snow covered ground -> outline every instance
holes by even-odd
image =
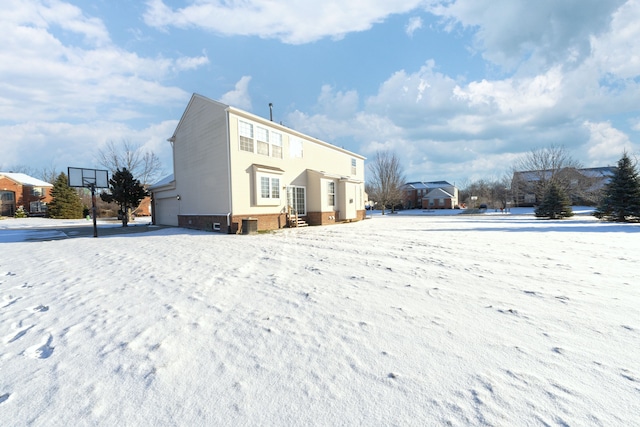
[[[42,241],[21,241],[19,228],[31,220],[0,220],[0,237],[10,235],[0,247],[0,426],[137,425],[417,425],[522,425],[621,426],[640,425],[640,226],[600,223],[586,214],[562,221],[540,221],[529,215],[445,216],[411,211],[343,225],[281,230],[267,234],[236,236],[169,228],[141,234]]]

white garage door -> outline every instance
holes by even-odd
[[[156,223],[159,225],[165,225],[178,226],[178,205],[179,201],[174,197],[170,198],[162,199],[156,199]]]

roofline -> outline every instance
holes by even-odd
[[[326,147],[345,153],[362,160],[366,160],[366,157],[322,140],[313,137],[265,118],[256,115],[246,111],[220,102],[199,94],[193,93],[171,137],[166,140],[172,143],[175,142],[176,134],[182,123],[186,114],[195,98],[198,98],[208,102],[216,104],[224,108],[227,114],[231,113],[249,118],[252,120],[274,127],[284,132],[295,135],[314,142]]]
[[[246,117],[254,121],[261,122],[266,125],[277,128],[278,130],[301,137],[332,149],[334,149],[358,158],[362,160],[366,160],[366,157],[330,143],[311,136],[278,123],[246,111],[232,106],[227,106],[227,112]]]

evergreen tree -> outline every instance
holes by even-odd
[[[113,202],[117,203],[120,208],[119,214],[121,215],[123,227],[127,226],[131,209],[137,208],[141,201],[147,196],[147,192],[141,184],[139,180],[135,179],[129,170],[122,168],[122,170],[117,169],[109,181],[109,185],[110,193],[101,193],[99,198],[108,203]]]
[[[83,218],[83,208],[81,200],[75,189],[68,186],[68,179],[65,173],[60,173],[55,181],[51,191],[52,201],[47,204],[47,215],[52,218],[63,219],[76,219]]]
[[[543,195],[542,202],[535,210],[535,216],[537,217],[553,219],[560,219],[573,216],[573,212],[571,206],[569,198],[557,182],[551,181],[547,186]]]
[[[625,152],[622,157],[618,162],[617,169],[606,187],[605,187],[602,200],[593,215],[598,218],[616,222],[637,221],[640,219],[640,179],[634,164]]]

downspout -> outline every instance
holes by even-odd
[[[226,136],[227,140],[226,142],[228,165],[227,169],[228,177],[228,196],[229,198],[228,203],[227,224],[227,233],[231,235],[231,225],[232,203],[232,182],[231,165],[230,142],[230,129],[229,112],[228,108],[225,109],[226,121]]]

